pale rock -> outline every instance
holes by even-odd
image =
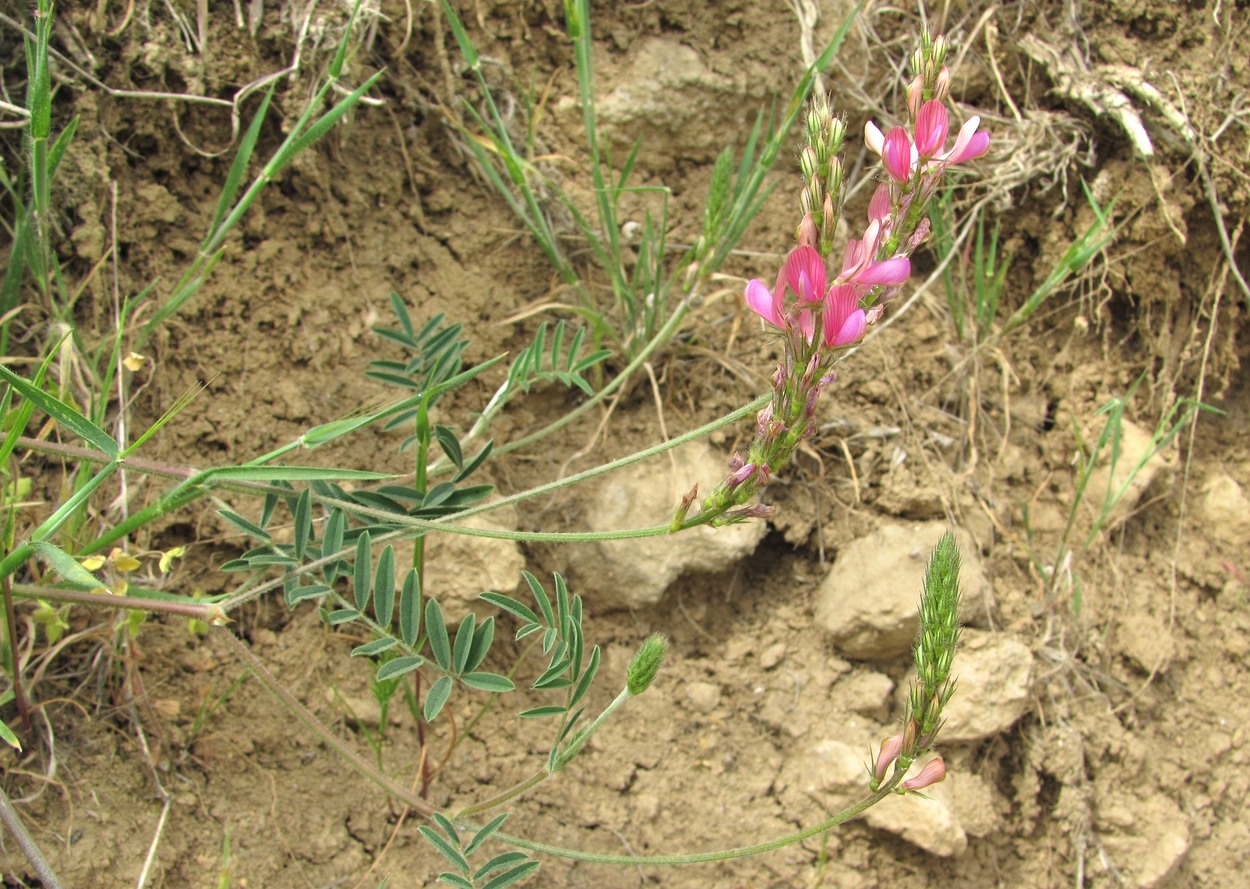
[[[760,519],[718,528],[700,527],[672,535],[627,540],[595,542],[570,546],[573,569],[586,588],[594,590],[595,606],[637,608],[655,605],[674,581],[687,573],[727,571],[753,552],[768,530]],[[652,526],[670,521],[684,493],[697,483],[704,495],[728,474],[727,455],[701,441],[667,452],[674,457],[671,464],[666,455],[630,466],[606,476],[587,495],[590,502],[585,511],[587,527],[595,532]]]
[[[691,709],[698,713],[706,714],[712,712],[720,704],[722,693],[721,687],[711,682],[695,681],[689,683],[685,689],[686,697]]]
[[[1110,463],[1111,445],[1105,445],[1094,470],[1091,474],[1084,495],[1084,501],[1093,508],[1095,515],[1100,513],[1109,496],[1119,497],[1103,522],[1103,529],[1109,529],[1123,522],[1139,504],[1142,496],[1162,470],[1171,466],[1175,460],[1165,457],[1161,450],[1146,458],[1154,446],[1153,435],[1125,418],[1121,423],[1119,451],[1113,473]],[[1088,441],[1097,441],[1101,431],[1101,427],[1090,430]]]
[[[764,670],[769,670],[780,664],[785,658],[787,647],[785,642],[776,642],[764,650],[761,654],[759,660],[759,667]]]
[[[892,660],[910,652],[919,627],[919,605],[924,573],[934,548],[949,527],[943,522],[889,523],[843,547],[816,595],[815,617],[833,639],[837,653],[851,658],[881,661]],[[977,549],[965,535],[957,534],[961,558],[960,586],[963,593],[962,616],[983,614],[990,588],[983,574]]]
[[[1127,885],[1143,889],[1152,889],[1169,884],[1169,879],[1175,874],[1187,855],[1191,842],[1186,816],[1168,796],[1158,795],[1144,800],[1132,799],[1124,801],[1122,807],[1132,814],[1123,830],[1103,835],[1100,840],[1108,859],[1126,879]],[[1100,823],[1112,820],[1100,817]],[[1108,801],[1108,808],[1116,805]]]
[[[960,637],[960,646],[955,656],[952,674],[957,683],[954,695],[942,713],[946,721],[938,738],[941,743],[978,740],[1007,730],[1023,715],[1029,705],[1032,685],[1033,656],[1029,647],[1010,635],[971,630],[965,630]]]
[[[949,773],[944,781],[924,789],[924,797],[912,795],[885,800],[868,810],[864,820],[872,827],[892,833],[928,852],[939,857],[957,857],[965,852],[968,844],[967,835],[956,814],[953,803],[962,776]],[[913,773],[919,771],[918,763],[913,769]]]
[[[1227,474],[1217,473],[1207,480],[1202,489],[1203,496],[1201,508],[1204,530],[1225,544],[1244,546],[1250,544],[1250,500],[1241,486]]]
[[[888,715],[886,711],[891,703],[890,697],[895,685],[888,676],[875,671],[863,669],[855,672],[839,681],[832,692],[835,702],[846,709],[869,717],[884,718]]]
[[[644,133],[639,156],[642,167],[668,167],[677,159],[711,161],[723,149],[723,133],[748,130],[758,103],[744,100],[743,90],[757,90],[750,80],[739,82],[711,71],[697,51],[679,41],[662,37],[646,37],[631,48],[629,68],[615,77],[616,87],[597,102],[598,121],[606,137],[628,149]]]
[[[924,790],[929,799],[913,796],[887,798],[868,810],[864,817],[870,826],[893,834],[937,856],[950,857],[961,855],[967,849],[967,836],[956,815],[952,803],[959,776],[949,773],[945,781]],[[863,797],[868,790],[868,749],[853,747],[840,741],[822,740],[812,745],[806,757],[801,757],[800,774],[794,782],[796,788],[831,810],[848,805]],[[920,771],[918,763],[912,773]]]
[[[471,536],[447,532],[427,535],[425,553],[426,562],[423,593],[438,600],[449,624],[455,626],[471,611],[479,617],[497,614],[498,610],[477,598],[482,591],[493,591],[512,594],[520,582],[525,560],[516,542],[506,539]],[[515,511],[502,509],[463,521],[463,527],[492,530],[516,530]],[[401,583],[411,561],[412,543],[396,548],[397,585]]]

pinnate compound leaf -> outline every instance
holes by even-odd
[[[370,592],[370,579],[371,535],[366,530],[357,538],[353,585],[354,597],[357,609],[363,611],[369,602]]]
[[[463,470],[463,454],[458,440],[452,430],[445,426],[435,425],[433,433],[446,455],[455,465],[458,470]]]
[[[522,621],[528,624],[538,625],[539,621],[538,617],[533,611],[523,604],[508,596],[497,592],[489,591],[480,594],[479,598],[515,616]]]
[[[267,542],[271,540],[271,536],[259,526],[228,509],[222,509],[218,511],[221,516],[229,522],[242,530],[246,533],[256,538]]]
[[[581,676],[577,686],[569,702],[569,707],[575,706],[588,692],[599,667],[601,654],[600,648],[597,644],[592,650],[589,663]]]
[[[471,872],[468,862],[461,852],[446,838],[428,825],[422,825],[417,828],[421,835],[455,866],[467,874]]]
[[[549,705],[525,710],[518,714],[520,718],[542,718],[561,715],[567,712],[567,708],[556,705]]]
[[[463,620],[457,631],[453,649],[453,663],[452,672],[459,675],[465,672],[474,637],[475,619],[474,614],[470,612]]]
[[[491,859],[481,866],[473,875],[475,881],[479,881],[493,872],[515,864],[519,862],[529,860],[527,854],[517,851],[509,851],[501,854]]]
[[[458,483],[473,473],[489,456],[493,449],[494,444],[493,440],[489,440],[482,448],[453,478],[453,483]]]
[[[460,677],[462,682],[466,685],[477,690],[495,693],[501,693],[514,690],[515,686],[511,680],[502,675],[486,672],[475,672],[466,674]]]
[[[391,545],[387,545],[381,553],[376,570],[374,582],[374,608],[376,619],[382,628],[389,628],[392,622],[395,593],[395,559],[394,550]]]
[[[425,611],[425,619],[430,647],[436,661],[443,670],[450,672],[452,667],[451,645],[441,607],[436,599],[429,599],[426,604]]]
[[[361,612],[355,609],[347,608],[334,610],[328,613],[325,618],[330,625],[336,625],[353,621],[361,617]]]
[[[548,596],[540,583],[535,576],[528,571],[524,571],[523,576],[529,586],[538,604],[548,627],[554,627],[556,621],[555,614]],[[545,649],[550,646],[544,645]]]
[[[427,722],[433,722],[440,713],[450,696],[452,688],[452,679],[448,676],[441,676],[428,690],[424,707],[424,717]]]
[[[382,681],[397,678],[415,670],[424,664],[425,660],[422,656],[413,655],[396,658],[381,666],[376,673],[376,681]]]
[[[343,547],[345,528],[345,517],[342,510],[336,508],[330,514],[327,520],[323,535],[321,553],[323,557],[331,556],[340,551]],[[337,578],[339,562],[335,561],[323,567],[323,575],[327,583],[331,583]]]
[[[420,575],[414,567],[406,573],[400,595],[400,631],[405,644],[411,647],[416,644],[420,629],[421,613],[421,598]]]
[[[471,650],[465,668],[469,672],[476,670],[484,660],[493,641],[495,621],[493,617],[488,617],[475,631]]]
[[[351,656],[374,656],[389,650],[398,644],[399,640],[389,636],[386,636],[358,646],[351,651]]]
[[[504,813],[499,815],[478,831],[464,848],[465,856],[472,855],[480,845],[500,828],[509,817],[509,813]],[[496,865],[489,869],[479,869],[474,875],[475,881],[501,865]],[[510,855],[515,856],[525,857],[524,853],[510,852],[498,857],[486,865],[490,865],[501,857]]]
[[[462,889],[475,889],[474,883],[468,879],[460,875],[449,872],[443,872],[438,876],[438,881]]]
[[[480,889],[503,889],[526,878],[537,870],[542,865],[539,861],[531,859],[510,869],[490,880]]]

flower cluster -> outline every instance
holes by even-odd
[[[772,402],[759,414],[756,438],[747,455],[733,454],[729,475],[703,503],[696,515],[688,517],[696,491],[684,498],[671,524],[674,531],[697,524],[722,524],[771,514],[767,506],[743,507],[787,463],[800,443],[813,433],[816,402],[822,389],[833,379],[833,367],[845,349],[857,343],[910,275],[910,256],[929,236],[928,206],[949,168],[987,153],[990,135],[979,129],[980,117],[969,117],[948,149],[950,122],[948,107],[950,75],[945,65],[946,39],[925,34],[911,62],[915,76],[908,88],[909,127],[897,126],[884,132],[871,121],[865,127],[865,144],[880,157],[884,175],[870,201],[862,236],[846,243],[839,272],[832,273],[833,240],[845,197],[844,167],[839,156],[846,131],[845,122],[833,114],[826,96],[818,92],[810,104],[805,122],[807,143],[798,160],[804,177],[795,247],[778,270],[773,288],[757,278],[748,282],[744,297],[748,308],[783,336],[783,358],[773,378]]]

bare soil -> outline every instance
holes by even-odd
[[[956,338],[940,283],[927,291],[844,365],[823,406],[827,430],[769,492],[779,512],[753,559],[678,581],[655,607],[602,610],[594,577],[581,579],[589,639],[604,646],[606,676],[619,677],[638,641],[657,628],[671,635],[672,655],[660,677],[573,766],[517,803],[509,831],[594,852],[656,854],[741,845],[821,821],[831,802],[808,784],[813,746],[826,737],[865,745],[890,733],[908,663],[864,663],[840,656],[813,618],[812,596],[844,545],[890,519],[945,519],[970,534],[994,590],[977,625],[1024,640],[1035,657],[1031,703],[1008,731],[945,748],[967,851],[943,858],[860,821],[788,850],[741,861],[670,869],[607,867],[547,858],[533,886],[1236,886],[1250,855],[1247,707],[1250,690],[1250,522],[1236,493],[1250,485],[1245,306],[1215,220],[1220,213],[1244,275],[1250,141],[1242,105],[1250,87],[1244,5],[1117,0],[1103,4],[954,5],[942,25],[959,47],[955,97],[985,117],[996,144],[968,195],[986,195],[1012,260],[1005,310],[1014,309],[1093,220],[1081,183],[1112,209],[1120,230],[1085,278],[992,348],[974,351]],[[135,429],[201,379],[209,388],[148,446],[147,459],[200,467],[247,460],[386,394],[362,372],[385,348],[370,328],[389,319],[388,293],[398,292],[422,321],[441,311],[466,325],[475,361],[526,345],[538,319],[509,320],[554,293],[554,274],[502,202],[476,176],[450,122],[475,95],[444,22],[430,5],[388,2],[346,72],[351,83],[386,65],[375,106],[362,107],[264,193],[204,289],[161,332],[136,380]],[[67,886],[134,884],[154,846],[151,886],[228,885],[260,887],[430,885],[445,863],[416,833],[418,823],[303,730],[218,642],[177,620],[149,620],[123,659],[100,612],[74,610],[74,637],[38,684],[38,720],[22,754],[4,753],[4,786]],[[62,68],[56,115],[83,117],[58,192],[68,279],[84,290],[78,315],[85,337],[105,339],[113,292],[171,285],[192,256],[230,162],[230,116],[217,108],[110,94]],[[618,152],[642,135],[640,183],[670,187],[674,243],[694,238],[714,152],[743,140],[755,108],[788,95],[803,66],[796,16],[785,2],[662,2],[595,5],[597,91],[604,97],[642,90],[636,58],[655,40],[693,50],[710,79],[616,135]],[[506,493],[642,448],[717,417],[765,391],[775,353],[740,308],[741,279],[726,277],[654,367],[663,414],[645,383],[619,405],[588,454],[601,414],[493,465],[493,482]],[[294,5],[266,4],[255,37],[236,27],[231,4],[212,4],[204,50],[189,51],[163,3],[63,8],[56,46],[110,87],[224,96],[291,60]],[[1054,597],[1033,556],[1054,554],[1075,494],[1076,431],[1096,429],[1098,409],[1144,376],[1127,416],[1148,431],[1181,396],[1218,406],[1184,430],[1130,513],[1076,554]],[[540,138],[572,181],[583,157],[571,56],[557,3],[459,3],[498,90],[516,100],[551,85]],[[278,600],[260,600],[232,628],[307,706],[367,755],[368,670],[347,652],[362,641]],[[439,805],[481,798],[526,776],[541,762],[547,739],[508,705],[475,724],[427,793]],[[828,83],[852,130],[902,101],[893,71],[912,44],[917,18],[883,6],[864,13]],[[135,549],[189,548],[167,587],[218,594],[234,581],[217,569],[245,543],[207,504],[163,519]],[[783,158],[773,192],[727,272],[762,278],[792,240],[796,177]],[[400,436],[368,431],[300,460],[401,473]],[[1156,154],[1141,158],[1123,127],[1077,97],[1118,86],[1140,113]],[[417,776],[418,728],[394,709],[384,764],[404,784]],[[524,402],[498,433],[515,436],[560,416],[577,398],[553,387]],[[328,50],[307,45],[302,69],[278,92],[279,116],[295,114]],[[555,503],[518,517],[522,528],[579,528],[578,504]],[[21,852],[6,839],[0,861],[8,885],[36,885]],[[20,41],[6,23],[1,63],[9,90],[22,79]],[[482,405],[499,378],[489,375],[445,409],[461,419]],[[1028,37],[1065,53],[1066,81],[1028,52]],[[537,545],[522,552],[536,575],[566,566],[561,554]],[[841,22],[844,3],[824,3],[816,46]],[[276,117],[261,139],[262,157],[281,140]],[[714,441],[728,455],[750,425]],[[446,727],[429,740],[436,760],[450,739]],[[1146,103],[1140,80],[1154,86],[1167,105]],[[595,691],[597,707],[615,695],[614,678]],[[317,11],[329,42],[337,12]],[[160,492],[137,481],[133,505]],[[445,726],[472,716],[465,700]]]

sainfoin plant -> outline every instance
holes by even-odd
[[[468,616],[452,628],[436,595],[426,589],[426,540],[438,533],[458,533],[543,543],[652,537],[768,517],[774,509],[757,498],[814,430],[819,395],[834,381],[836,366],[879,320],[911,274],[911,255],[929,236],[928,208],[950,169],[985,154],[990,139],[972,116],[952,134],[946,40],[925,35],[911,61],[914,77],[908,88],[908,125],[883,129],[870,121],[863,138],[880,161],[874,172],[880,180],[854,236],[838,251],[834,242],[848,189],[842,152],[849,134],[826,95],[817,91],[807,107],[796,245],[779,266],[745,285],[744,304],[781,343],[782,355],[768,396],[705,426],[635,455],[510,497],[491,500],[492,486],[463,482],[510,445],[482,441],[493,418],[538,379],[590,390],[583,372],[605,358],[602,349],[581,357],[581,341],[559,325],[520,354],[466,436],[440,417],[451,393],[503,359],[464,368],[464,328],[439,316],[418,327],[399,296],[391,297],[399,327],[377,332],[407,351],[404,360],[374,362],[370,378],[407,390],[397,403],[315,427],[290,444],[245,464],[187,475],[143,519],[181,508],[219,483],[260,502],[255,512],[222,508],[221,516],[252,539],[254,546],[222,567],[246,577],[234,591],[200,603],[164,602],[164,610],[202,618],[303,727],[315,734],[345,763],[424,819],[421,836],[452,866],[438,877],[447,886],[496,889],[527,879],[540,866],[539,855],[623,865],[689,865],[761,854],[819,835],[894,795],[917,792],[945,778],[946,765],[932,753],[953,688],[953,661],[958,637],[959,553],[950,533],[938,544],[925,575],[912,690],[900,727],[868,765],[863,800],[789,836],[705,852],[651,856],[603,855],[549,845],[502,831],[512,804],[571,765],[617,712],[651,687],[668,649],[663,636],[648,637],[632,660],[617,695],[597,713],[589,712],[590,689],[602,677],[600,648],[584,637],[585,603],[557,573],[549,586],[526,571],[527,601],[489,590],[479,597],[516,625],[515,636],[545,661],[536,677],[497,662],[495,617]],[[383,727],[378,727],[372,763],[317,719],[227,626],[229,613],[257,597],[278,591],[291,609],[313,602],[328,625],[353,628],[364,639],[351,654],[369,664],[371,688],[384,708],[400,688],[420,731],[417,781],[401,783],[385,772]],[[649,528],[590,533],[486,530],[458,525],[465,518],[548,493],[645,458],[743,419],[758,409],[751,447],[730,457],[727,477],[702,502],[693,488],[672,516]],[[529,777],[509,787],[490,787],[484,798],[436,806],[427,791],[435,776],[424,734],[459,696],[480,695],[479,716],[523,681],[544,702],[518,712],[522,724],[543,730],[542,752]],[[375,422],[406,431],[414,471],[403,479],[355,470],[326,470],[278,463],[288,452],[329,442]],[[111,467],[123,464],[129,453],[71,407],[8,373],[5,380],[62,427],[98,442]],[[134,519],[97,538],[98,549],[141,526]],[[85,552],[76,551],[52,567],[64,577],[75,573]],[[134,590],[126,607],[156,610],[156,599]],[[451,761],[461,734],[454,728],[443,763]],[[6,559],[11,574],[29,559]],[[398,544],[412,540],[410,560]]]

